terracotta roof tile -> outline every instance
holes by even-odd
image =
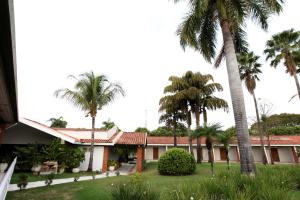
[[[119,144],[137,145],[144,145],[145,143],[146,135],[145,133],[135,132],[124,132],[121,136],[116,143]]]

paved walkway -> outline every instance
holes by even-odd
[[[122,164],[122,167],[118,170],[120,173],[120,175],[128,175],[134,171],[132,170],[136,167],[135,166],[134,164]],[[35,188],[40,187],[46,186],[45,184],[45,180],[41,181],[29,182],[25,189]],[[74,178],[66,178],[62,179],[53,179],[53,181],[51,185],[55,185],[60,184],[74,182]],[[17,184],[10,184],[9,187],[8,191],[14,191],[19,190],[19,186],[18,188]],[[91,176],[81,176],[83,177],[79,177],[78,181],[92,180],[94,178]],[[102,174],[97,175],[96,174],[95,179],[100,179],[105,178],[107,177],[106,173],[102,173]],[[109,172],[109,177],[111,177],[116,176],[116,172],[114,170],[113,172]],[[73,175],[76,176],[76,174]]]

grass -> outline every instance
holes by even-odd
[[[19,200],[28,199],[33,200],[38,199],[42,196],[44,200],[62,199],[66,200],[71,199],[79,200],[83,199],[96,200],[112,200],[111,191],[113,185],[127,181],[129,177],[123,176],[119,176],[117,177],[109,177],[109,178],[71,183],[51,186],[20,191],[9,192],[7,196],[7,200]],[[184,176],[160,176],[156,169],[158,164],[154,163],[149,163],[146,170],[143,173],[143,179],[150,184],[151,184],[152,188],[158,192],[165,193],[172,191],[182,185],[191,185],[211,178],[210,165],[206,163],[197,165],[196,173],[194,175]],[[294,166],[284,165],[269,166],[265,167],[261,165],[257,165],[259,173],[269,169],[275,170],[273,168],[286,170]],[[218,174],[227,171],[226,165],[222,163],[218,163],[215,170]],[[288,191],[292,194],[294,199],[300,199],[300,191]],[[239,165],[234,163],[231,167],[231,171],[239,171]],[[296,167],[300,170],[300,167]]]
[[[11,179],[11,184],[14,184],[18,182],[19,176],[21,174],[26,174],[28,177],[28,182],[41,181],[46,180],[46,175],[34,175],[30,172],[23,173],[19,172],[18,173],[14,173]],[[91,176],[92,174],[92,172],[81,172],[74,174],[75,173],[66,172],[65,173],[59,174],[55,174],[55,178],[54,179],[71,178],[77,176]]]

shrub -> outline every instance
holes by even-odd
[[[17,185],[20,189],[21,190],[25,188],[26,188],[26,187],[28,183],[28,175],[24,174],[20,174],[18,177],[18,180]]]
[[[164,200],[178,200],[195,199],[216,200],[220,199],[229,200],[251,200],[255,199],[264,200],[280,200],[284,199],[288,200],[292,200],[293,198],[291,191],[297,191],[297,184],[300,178],[299,167],[272,167],[268,166],[260,169],[255,177],[241,175],[239,171],[223,172],[214,177],[199,181],[190,182],[183,184],[164,192],[162,196]]]
[[[141,180],[141,175],[137,174],[139,175],[134,175],[129,182],[120,183],[115,186],[113,185],[115,184],[111,184],[113,188],[112,189],[112,194],[113,200],[158,200],[160,196],[160,195],[157,191],[153,191],[150,185],[143,182],[142,178]]]
[[[52,173],[47,175],[46,176],[45,184],[48,186],[50,186],[52,183],[55,176],[55,175],[56,174]]]
[[[65,157],[66,155],[65,164],[66,166],[69,171],[75,168],[79,167],[81,161],[82,162],[84,159],[84,153],[80,148],[76,147],[67,147],[65,150]]]
[[[188,175],[194,173],[196,169],[196,163],[194,157],[186,151],[182,149],[178,148],[174,148],[164,153],[160,158],[158,162],[158,170],[161,175]]]

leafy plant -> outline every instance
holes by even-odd
[[[106,177],[109,177],[109,171],[106,172]]]
[[[78,182],[79,178],[79,176],[75,176],[74,178],[74,182]]]
[[[194,157],[186,151],[182,149],[178,148],[171,148],[173,149],[169,150],[163,154],[161,156],[158,162],[158,170],[160,174],[165,175],[186,175],[194,173],[196,169],[196,165]]]
[[[80,148],[76,147],[67,147],[65,150],[65,157],[66,157],[64,162],[65,162],[66,167],[70,170],[73,170],[71,169],[75,168],[79,167],[81,161],[82,162],[84,159],[84,154],[82,150]]]
[[[44,159],[48,161],[56,161],[60,164],[63,164],[64,162],[65,156],[64,158],[65,150],[65,145],[61,144],[61,140],[59,139],[55,139],[48,145],[43,146],[41,150],[43,154]]]
[[[28,183],[28,175],[24,174],[21,174],[18,176],[18,180],[17,185],[20,189],[20,190],[25,189]]]
[[[23,169],[26,170],[30,169],[31,167],[37,164],[41,164],[41,163],[43,160],[43,156],[41,153],[41,145],[35,144],[29,144],[25,146],[17,146],[14,148],[17,150],[13,153],[18,157],[17,164],[18,166]]]
[[[108,166],[115,166],[113,167],[117,168],[119,163],[117,162],[119,161],[113,160],[109,160],[108,162]]]
[[[133,176],[130,180],[129,182],[125,182],[115,185],[115,187],[112,183],[112,189],[111,191],[113,199],[114,200],[158,200],[160,196],[160,195],[157,191],[153,191],[150,185],[145,183],[139,179],[138,180],[137,182],[136,177],[137,176]],[[139,174],[138,177],[140,176]]]
[[[55,179],[55,174],[53,173],[51,173],[47,175],[46,176],[45,184],[48,186],[50,186],[52,184],[54,177]]]
[[[116,171],[115,173],[117,177],[118,176],[120,175],[120,171]]]

